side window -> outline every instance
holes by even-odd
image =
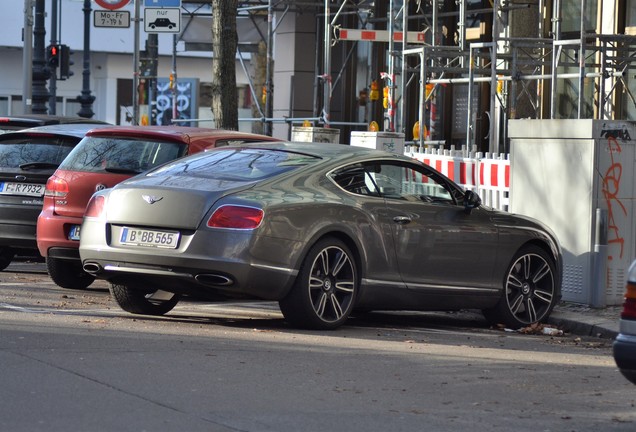
[[[379,196],[374,183],[370,176],[362,166],[356,165],[357,166],[350,167],[337,171],[332,174],[332,179],[342,188],[347,191],[358,195],[375,196]]]
[[[451,204],[456,204],[457,202],[452,190],[443,177],[438,174],[434,171],[419,166],[406,164],[392,163],[377,165],[372,171],[372,175],[374,180],[377,185],[381,195],[389,199],[394,199]]]

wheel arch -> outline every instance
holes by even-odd
[[[342,230],[333,229],[331,230],[327,230],[317,233],[308,241],[300,254],[299,254],[297,262],[294,267],[299,270],[303,261],[312,247],[317,243],[325,238],[332,237],[342,241],[347,246],[354,257],[357,270],[357,277],[360,289],[360,281],[362,280],[365,270],[362,263],[365,262],[364,255],[364,249],[360,243],[356,241],[354,236]]]

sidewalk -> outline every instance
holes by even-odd
[[[586,305],[564,302],[560,302],[554,309],[547,323],[552,325],[566,332],[582,336],[589,336],[598,337],[606,339],[614,339],[618,333],[619,329],[619,320],[622,306],[608,306],[604,308],[592,308]]]

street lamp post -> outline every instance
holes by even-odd
[[[24,11],[24,25],[23,36],[24,40],[23,61],[23,72],[24,76],[23,87],[23,113],[27,114],[31,112],[32,104],[32,100],[31,96],[32,92],[32,75],[33,35],[33,0],[25,0]]]
[[[38,114],[47,114],[47,108],[46,103],[49,98],[49,94],[46,83],[50,76],[49,68],[46,66],[45,53],[45,36],[46,32],[45,27],[45,0],[35,0],[35,16],[33,34],[34,32],[34,42],[32,82],[32,112]]]
[[[90,26],[91,4],[91,0],[84,0],[84,4],[83,8],[84,14],[84,38],[83,57],[82,88],[81,95],[77,97],[77,101],[81,104],[81,107],[77,114],[81,117],[88,118],[92,118],[94,114],[92,107],[95,97],[91,95],[90,84]]]

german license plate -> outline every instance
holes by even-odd
[[[81,225],[73,225],[70,230],[69,235],[69,239],[79,241],[80,239],[80,233]]]
[[[126,245],[128,245],[176,249],[179,240],[180,234],[179,232],[174,232],[153,230],[135,229],[136,228],[123,227],[121,232],[120,243]]]
[[[5,194],[25,195],[32,196],[37,196],[41,197],[44,193],[45,185],[43,184],[17,183],[15,182],[0,182],[0,193]]]

